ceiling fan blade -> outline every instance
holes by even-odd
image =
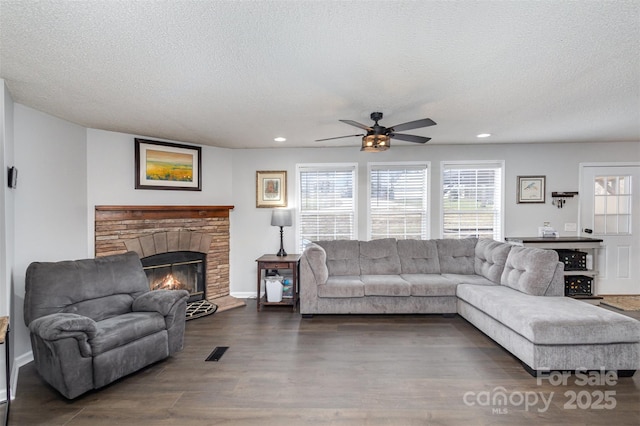
[[[363,134],[357,134],[353,135],[349,135],[337,137],[327,138],[315,140],[316,142],[323,141],[338,139],[352,137],[360,136],[360,137],[365,135]]]
[[[352,120],[338,120],[340,121],[347,124],[366,130],[371,132],[372,128],[368,126],[357,122]]]
[[[431,126],[436,125],[434,121],[429,118],[424,118],[426,119],[417,120],[400,124],[394,126],[388,127],[394,131],[402,131]]]
[[[431,138],[419,136],[418,135],[400,134],[391,133],[388,135],[392,138],[410,142],[419,143],[425,143],[432,139]]]

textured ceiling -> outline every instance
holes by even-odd
[[[339,122],[338,118],[370,124],[369,113],[381,110],[386,116],[380,123],[387,126],[430,116],[439,125],[405,132],[434,138],[429,144],[463,143],[640,141],[640,1],[200,1],[0,1],[0,77],[4,78],[14,101],[83,126],[206,145],[235,148],[343,146],[359,144],[358,137],[318,143],[315,139],[359,133],[359,129]],[[486,131],[494,136],[479,141],[474,135]],[[273,142],[275,136],[287,137],[284,143]]]

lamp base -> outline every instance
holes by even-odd
[[[284,227],[280,226],[280,249],[278,253],[277,252],[277,256],[282,257],[287,256],[287,254],[283,246],[283,228]]]

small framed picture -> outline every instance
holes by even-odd
[[[147,140],[135,138],[135,189],[182,190],[201,191],[202,178],[201,173],[201,147],[165,142]]]
[[[287,175],[287,171],[256,171],[256,207],[260,208],[281,207],[287,207],[287,184],[286,179]]]
[[[546,176],[517,176],[517,203],[545,203],[546,180]]]

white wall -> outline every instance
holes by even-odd
[[[359,238],[366,239],[367,162],[404,161],[431,161],[431,209],[430,232],[431,238],[440,238],[440,162],[462,160],[505,160],[505,236],[536,236],[538,227],[548,220],[563,235],[577,235],[564,232],[564,223],[578,223],[578,198],[569,199],[561,210],[551,204],[551,191],[578,191],[579,163],[602,161],[640,161],[640,142],[629,143],[557,144],[434,145],[414,146],[395,146],[384,153],[362,154],[357,146],[331,149],[322,148],[254,150],[233,150],[233,202],[236,207],[231,220],[231,290],[233,295],[247,297],[256,293],[256,259],[264,253],[276,253],[279,247],[279,228],[270,226],[271,209],[255,208],[255,174],[257,170],[286,170],[288,174],[288,207],[296,207],[298,202],[295,191],[295,166],[299,163],[323,163],[358,162],[358,184]],[[518,175],[543,175],[547,177],[546,204],[516,204],[516,183]],[[285,250],[289,253],[295,253],[295,228],[285,228]]]
[[[232,171],[231,151],[228,149],[202,146],[202,191],[148,190],[135,190],[134,138],[141,136],[91,129],[87,129],[87,187],[88,191],[87,214],[89,228],[87,233],[89,250],[86,254],[89,258],[94,256],[95,205],[233,205],[231,185]]]
[[[14,256],[14,190],[7,188],[7,168],[13,165],[14,157],[13,116],[13,102],[4,81],[0,79],[0,126],[0,198],[2,202],[2,208],[0,208],[0,316],[9,316],[13,318],[11,305],[13,260]],[[5,349],[3,345],[0,351],[0,366],[4,366],[0,372],[0,400],[6,400]],[[10,331],[8,341],[11,346],[15,338]],[[15,348],[11,347],[11,352],[15,353]],[[14,328],[12,323],[9,328]]]
[[[28,331],[23,321],[23,309],[25,289],[25,271],[32,261],[52,261],[85,257],[87,250],[86,238],[87,230],[86,205],[87,180],[86,165],[86,129],[19,104],[14,104],[15,165],[19,171],[18,185],[14,191],[15,203],[15,255],[13,273],[14,293],[12,323],[14,336],[15,364],[20,365],[32,359]]]

